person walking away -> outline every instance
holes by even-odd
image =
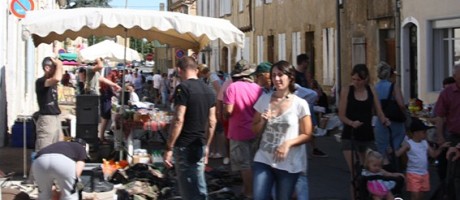
[[[342,144],[342,150],[349,169],[352,181],[354,180],[356,171],[354,171],[354,167],[355,163],[352,163],[352,157],[354,152],[358,151],[358,162],[362,164],[364,159],[364,155],[367,149],[375,149],[373,128],[372,127],[372,120],[373,110],[375,110],[379,118],[383,123],[384,125],[389,126],[391,123],[384,115],[379,102],[378,97],[375,93],[373,88],[369,86],[369,70],[365,64],[357,64],[352,68],[351,78],[352,82],[349,87],[344,87],[341,92],[339,106],[339,117],[344,125],[344,127],[341,138]],[[355,199],[353,195],[351,199]]]
[[[391,121],[391,125],[387,128],[380,120],[376,120],[375,125],[375,142],[377,147],[377,151],[384,157],[384,165],[389,165],[390,163],[387,151],[390,146],[393,152],[399,148],[404,139],[406,135],[405,130],[405,123],[401,122]],[[387,99],[390,93],[391,98],[395,100],[402,111],[405,112],[406,108],[404,104],[403,99],[402,93],[398,85],[390,80],[395,75],[390,65],[385,62],[381,61],[377,66],[377,75],[380,80],[375,86],[375,90],[378,97],[380,101]],[[392,130],[391,136],[388,128]],[[392,170],[401,171],[398,169],[394,169]],[[394,90],[390,91],[391,87]],[[395,166],[394,164],[389,166]]]
[[[178,73],[183,80],[176,88],[174,95],[175,112],[169,139],[168,139],[165,152],[163,156],[165,167],[170,168],[174,166],[172,160],[174,154],[174,163],[178,181],[179,191],[183,200],[196,200],[207,199],[207,189],[204,171],[204,167],[208,160],[208,148],[212,140],[216,123],[215,112],[215,100],[213,92],[198,78],[198,73],[197,64],[193,57],[184,57],[178,61],[177,66]]]
[[[295,89],[294,83],[295,73],[291,65],[285,61],[279,61],[272,66],[271,71],[271,80],[275,88],[274,92],[264,94],[259,98],[254,106],[256,113],[252,125],[252,131],[261,137],[254,158],[253,169],[254,183],[254,200],[269,200],[273,186],[276,200],[287,200],[291,199],[298,178],[301,173],[306,170],[306,166],[307,158],[305,144],[312,136],[312,126],[309,107],[306,101],[292,94]]]
[[[78,139],[73,142],[65,142],[63,141],[52,144],[40,150],[37,154],[31,168],[35,176],[39,191],[38,200],[48,200],[52,199],[53,193],[53,184],[56,183],[59,187],[61,200],[78,200],[78,188],[76,187],[85,165],[85,161],[87,157],[86,143],[83,139]]]
[[[428,160],[428,156],[435,158],[440,154],[442,150],[449,147],[450,143],[448,142],[443,143],[438,149],[431,148],[426,140],[427,135],[426,130],[433,128],[425,125],[424,122],[417,118],[412,118],[410,127],[410,131],[412,135],[408,141],[403,142],[402,146],[396,153],[397,156],[401,156],[402,154],[406,154],[408,158],[406,173],[406,188],[411,194],[411,200],[424,200],[424,193],[429,192],[430,190],[430,181],[428,167],[429,165]]]
[[[438,145],[440,145],[447,141],[451,142],[451,146],[448,150],[446,158],[448,159],[448,165],[452,165],[454,170],[450,173],[453,174],[453,186],[454,190],[453,192],[458,200],[460,197],[460,160],[456,159],[450,159],[449,156],[454,154],[459,150],[454,147],[460,143],[460,98],[460,64],[456,64],[454,67],[454,72],[453,77],[455,80],[455,84],[448,85],[445,89],[441,91],[435,106],[436,124],[436,132],[438,139]],[[443,136],[444,131],[448,131],[447,138]]]

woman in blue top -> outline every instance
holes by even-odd
[[[400,146],[405,136],[405,126],[404,122],[400,122],[392,121],[390,127],[392,131],[391,137],[392,141],[390,141],[390,136],[389,129],[382,124],[381,120],[376,120],[375,127],[375,140],[378,152],[384,156],[384,165],[390,164],[387,157],[387,150],[389,146],[393,149],[399,149]],[[402,111],[405,111],[406,109],[404,105],[402,93],[398,85],[397,85],[391,81],[392,76],[395,75],[390,65],[385,62],[381,61],[377,66],[377,75],[380,80],[375,86],[375,90],[380,100],[387,99],[390,92],[392,92],[391,97],[392,99],[396,100],[397,103]],[[393,91],[390,91],[392,83],[393,85]]]

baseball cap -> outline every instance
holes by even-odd
[[[423,121],[418,118],[412,117],[411,123],[410,126],[410,131],[412,132],[426,130],[433,128],[432,126],[427,126]]]
[[[272,65],[272,63],[268,62],[263,62],[261,63],[257,66],[255,74],[256,72],[256,74],[263,73],[269,73],[271,69]]]

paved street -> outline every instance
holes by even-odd
[[[315,200],[343,200],[350,199],[349,196],[350,189],[349,188],[349,173],[346,167],[345,161],[340,150],[341,146],[335,139],[333,135],[317,138],[317,146],[322,150],[329,154],[329,157],[323,158],[310,157],[309,162],[309,172],[310,194],[310,199]],[[16,148],[4,147],[0,149],[0,169],[6,172],[16,172],[14,179],[21,180],[23,176],[22,175],[22,148]],[[437,181],[436,173],[432,173],[432,188],[435,188]],[[222,163],[220,159],[214,159],[211,163],[214,167]],[[28,158],[30,158],[30,149],[28,152]],[[239,190],[234,192],[239,193]]]

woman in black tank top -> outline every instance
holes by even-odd
[[[342,90],[340,95],[339,110],[339,117],[344,125],[342,136],[343,153],[348,165],[350,171],[352,171],[352,161],[351,142],[353,142],[353,149],[359,151],[359,159],[362,163],[366,149],[374,146],[374,134],[372,124],[373,111],[375,110],[381,121],[387,126],[391,123],[383,114],[378,98],[372,87],[369,86],[369,72],[367,66],[363,64],[359,64],[354,66],[351,74],[352,78],[352,82],[350,86]]]

